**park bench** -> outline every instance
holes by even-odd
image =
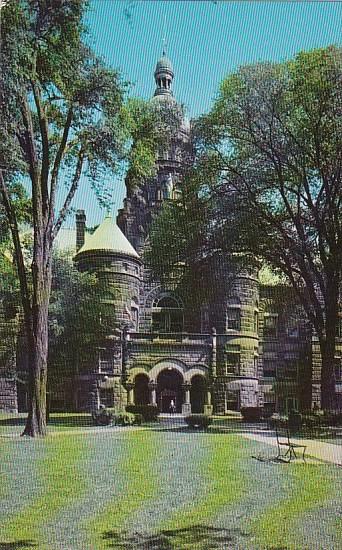
[[[294,442],[290,438],[290,433],[288,428],[281,428],[277,426],[275,427],[278,450],[277,460],[284,460],[289,462],[293,459],[297,459],[296,449],[302,449],[302,457],[305,463],[306,462],[305,458],[306,446],[302,444]]]

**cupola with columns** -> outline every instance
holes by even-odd
[[[166,94],[173,95],[172,89],[172,85],[174,74],[172,64],[170,60],[166,55],[165,48],[162,56],[157,63],[156,68],[154,74],[156,84],[156,88],[154,96],[162,95]]]

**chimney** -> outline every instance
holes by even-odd
[[[85,240],[85,238],[86,218],[85,211],[83,210],[77,210],[76,213],[76,251],[77,253],[84,244]]]

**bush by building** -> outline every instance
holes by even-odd
[[[245,407],[241,408],[241,414],[243,418],[243,421],[248,422],[260,422],[262,418],[262,408],[258,407]]]
[[[189,428],[193,428],[206,429],[212,422],[212,417],[208,415],[200,414],[193,414],[188,416],[184,419],[187,424]]]
[[[108,408],[103,407],[97,411],[92,415],[95,424],[100,426],[111,425],[124,426],[141,425],[143,420],[143,416],[139,413],[125,412],[116,413],[114,409]]]
[[[126,412],[141,415],[144,421],[147,422],[156,421],[158,416],[158,409],[157,405],[152,405],[149,404],[145,405],[127,405],[126,408]]]

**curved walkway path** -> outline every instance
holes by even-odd
[[[342,445],[334,444],[312,439],[308,439],[296,437],[294,438],[290,438],[290,440],[307,447],[306,452],[306,456],[313,457],[319,460],[340,466],[342,466]],[[274,432],[257,433],[251,432],[239,432],[242,437],[268,445],[277,447],[277,441]]]

